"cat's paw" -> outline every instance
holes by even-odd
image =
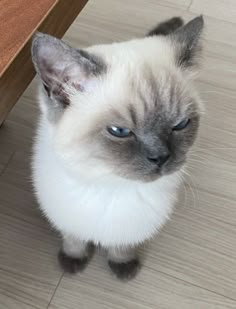
[[[69,273],[74,274],[78,272],[82,272],[86,267],[88,264],[89,260],[90,259],[86,256],[80,258],[76,258],[68,256],[66,253],[61,250],[60,250],[58,254],[58,260],[61,267],[65,272]]]
[[[121,280],[126,281],[133,279],[137,274],[141,267],[141,265],[138,259],[133,259],[131,260],[126,262],[120,263],[115,262],[111,260],[108,261],[108,264],[113,273],[115,274],[117,278]]]

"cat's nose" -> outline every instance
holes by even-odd
[[[147,159],[151,162],[157,165],[159,166],[157,167],[162,167],[166,161],[170,158],[170,154],[165,154],[167,155],[164,155],[156,157],[148,157]]]

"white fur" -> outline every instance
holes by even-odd
[[[41,209],[56,229],[58,229],[62,234],[70,235],[85,241],[91,241],[106,246],[136,245],[143,242],[153,236],[162,226],[166,222],[174,204],[176,195],[176,189],[179,182],[179,176],[177,173],[172,175],[163,177],[155,182],[145,184],[116,177],[106,178],[99,180],[92,181],[84,178],[78,179],[73,178],[66,170],[54,151],[50,137],[50,128],[42,119],[35,148],[34,163],[34,182]]]
[[[131,42],[91,48],[91,50],[103,55],[112,68],[113,83],[99,90],[99,94],[87,96],[79,93],[72,99],[72,105],[56,125],[47,120],[43,96],[41,97],[42,113],[35,144],[33,163],[33,180],[41,209],[56,229],[64,235],[69,235],[84,241],[92,241],[103,246],[131,246],[139,244],[152,237],[162,226],[166,222],[173,207],[176,197],[176,191],[180,178],[179,172],[161,178],[154,182],[145,183],[123,179],[108,172],[99,177],[103,170],[103,166],[89,159],[86,163],[86,153],[82,148],[75,151],[76,141],[81,140],[87,124],[86,119],[87,115],[94,116],[90,104],[100,97],[101,105],[94,106],[94,111],[104,108],[102,97],[110,95],[118,99],[122,96],[126,96],[125,83],[125,71],[121,81],[122,66],[128,65],[130,69],[130,74],[140,65],[150,62],[160,68],[164,67],[181,74],[174,66],[174,59],[173,50],[165,39],[146,38],[142,40],[136,40]],[[122,85],[123,91],[115,89],[115,85]],[[93,175],[97,177],[87,177],[86,173]],[[99,80],[98,85],[90,86],[99,88]],[[81,112],[85,116],[80,118]],[[87,106],[85,100],[89,101]],[[83,105],[85,110],[81,111]],[[79,101],[78,105],[75,101]]]

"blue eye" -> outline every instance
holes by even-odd
[[[187,127],[190,122],[190,119],[186,118],[188,119],[185,119],[180,122],[175,126],[171,129],[173,130],[182,130]]]
[[[128,128],[124,128],[113,126],[109,127],[107,129],[110,134],[116,137],[121,138],[129,137],[132,133]]]

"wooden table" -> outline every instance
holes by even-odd
[[[15,103],[32,79],[35,73],[31,61],[30,52],[31,38],[35,31],[42,31],[61,38],[66,31],[80,12],[88,0],[0,0],[0,125],[1,125]]]

